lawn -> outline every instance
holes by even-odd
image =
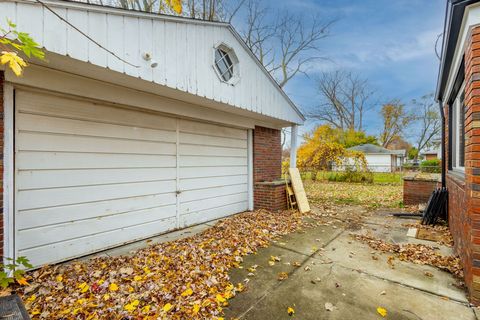
[[[364,184],[338,182],[320,181],[312,181],[308,179],[304,181],[308,199],[314,204],[360,205],[370,208],[377,208],[381,207],[394,208],[399,208],[403,206],[403,190],[401,184],[384,184],[380,183]]]
[[[399,173],[391,173],[373,172],[373,184],[390,184],[401,185],[403,182],[402,178],[404,174],[397,172]],[[334,173],[330,171],[321,171],[317,173],[317,180],[324,181],[329,181],[329,177]],[[306,172],[301,174],[305,180],[311,180],[312,172]]]

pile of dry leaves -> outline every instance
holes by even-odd
[[[213,227],[195,236],[171,242],[154,245],[136,252],[130,257],[96,258],[85,262],[77,262],[56,266],[48,266],[28,274],[27,278],[31,285],[19,288],[19,292],[32,318],[53,319],[206,319],[221,319],[222,309],[236,293],[243,290],[242,284],[231,284],[226,271],[242,263],[242,256],[256,252],[258,248],[267,246],[272,239],[299,229],[303,226],[301,213],[286,211],[277,214],[261,210],[254,212],[244,213],[219,222]]]
[[[448,227],[449,226],[439,225],[432,226],[430,225],[422,225],[421,223],[418,223],[414,224],[404,224],[405,227],[413,228],[417,228],[419,230],[423,230],[431,232],[434,232],[436,236],[436,242],[442,245],[448,246],[451,247],[454,245],[454,240],[452,235]]]
[[[388,243],[382,240],[369,235],[365,235],[351,234],[357,240],[367,244],[373,249],[394,254],[399,260],[412,262],[416,264],[429,265],[436,267],[442,270],[447,271],[460,278],[463,278],[463,271],[461,262],[459,258],[454,256],[447,256],[440,254],[436,248],[421,244],[414,244],[410,243],[402,244],[398,244]]]

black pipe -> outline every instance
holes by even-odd
[[[441,153],[442,157],[441,162],[442,167],[441,170],[441,182],[442,188],[446,188],[446,153],[445,146],[446,140],[445,142],[446,137],[445,133],[446,127],[445,120],[445,116],[443,106],[443,104],[441,100],[438,101],[439,105],[442,124],[442,132]]]

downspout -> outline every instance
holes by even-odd
[[[445,140],[446,136],[445,131],[446,127],[445,120],[445,116],[443,106],[443,104],[441,100],[438,101],[439,105],[440,112],[442,124],[442,135],[441,152],[442,156],[441,165],[442,165],[441,172],[441,182],[442,188],[446,188],[446,159]]]

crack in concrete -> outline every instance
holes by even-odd
[[[332,267],[336,266],[350,271],[356,271],[359,273],[364,274],[371,277],[398,285],[411,289],[419,291],[433,295],[437,297],[443,298],[447,297],[438,294],[432,291],[420,288],[413,286],[397,281],[379,276],[370,273],[360,269],[357,269],[349,267],[343,265],[337,261],[334,261],[334,263]],[[453,297],[448,297],[449,300],[459,303],[463,305],[469,306],[469,303],[455,298]]]

